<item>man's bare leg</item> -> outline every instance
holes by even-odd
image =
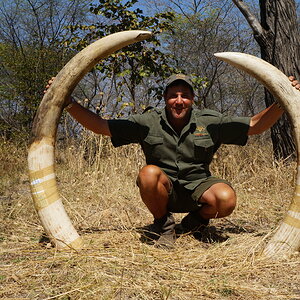
[[[167,213],[168,195],[171,188],[171,184],[168,178],[164,172],[158,167],[153,165],[147,165],[141,169],[138,176],[137,181],[140,191],[141,197],[143,201],[154,217],[154,218],[158,219],[162,217]]]
[[[197,211],[191,212],[185,217],[183,219],[181,223],[185,231],[196,231],[201,230],[202,227],[208,225],[209,219],[216,218],[220,218],[225,217],[231,214],[234,209],[236,205],[236,195],[233,189],[228,185],[224,183],[216,183],[203,193],[199,200],[200,203],[202,203],[202,207]]]
[[[140,170],[137,181],[140,191],[141,196],[143,201],[154,217],[154,222],[151,231],[159,236],[158,240],[156,241],[155,246],[161,248],[173,248],[175,240],[175,221],[172,214],[168,212],[167,206],[168,204],[168,198],[169,192],[171,188],[171,184],[167,176],[161,169],[156,166],[152,165],[147,165]]]
[[[212,185],[209,189],[204,192],[198,201],[203,204],[200,210],[199,209],[199,214],[203,219],[220,218],[230,215],[233,211],[236,205],[236,195],[234,190],[228,185],[224,183],[217,183]]]

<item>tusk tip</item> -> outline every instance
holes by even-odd
[[[220,59],[224,58],[237,57],[242,53],[236,52],[217,52],[219,53],[214,53],[214,56]],[[248,54],[242,54],[245,56]]]
[[[149,31],[146,31],[139,33],[136,39],[138,40],[136,41],[141,41],[149,38],[153,36],[153,33]]]
[[[217,52],[219,53],[214,53],[215,58],[216,57],[218,57],[223,53],[221,52]]]
[[[230,52],[218,52],[213,54],[215,55],[213,56],[217,57],[221,57],[229,53]]]

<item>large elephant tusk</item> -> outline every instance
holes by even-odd
[[[145,31],[134,30],[115,33],[103,38],[93,43],[74,56],[57,75],[53,83],[43,98],[36,115],[33,125],[31,142],[28,153],[28,162],[31,192],[35,207],[44,228],[52,243],[58,248],[63,248],[67,247],[77,249],[82,247],[83,243],[81,238],[78,234],[71,222],[65,210],[58,192],[54,167],[54,154],[55,140],[57,128],[62,112],[65,101],[71,94],[75,87],[85,74],[93,68],[99,61],[114,52],[128,45],[151,37],[151,32]]]
[[[268,243],[263,252],[264,255],[269,256],[278,256],[287,255],[300,250],[300,157],[299,153],[300,145],[300,92],[292,87],[291,83],[286,75],[272,65],[261,59],[247,54],[230,52],[225,52],[223,53],[216,53],[215,56],[219,59],[227,62],[235,67],[244,71],[254,77],[264,85],[277,100],[289,115],[293,126],[294,134],[297,150],[297,177],[294,195],[288,211],[284,218],[282,223],[279,227],[274,235]]]

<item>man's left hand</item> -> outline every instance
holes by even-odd
[[[300,84],[297,79],[293,76],[289,76],[289,80],[291,81],[292,87],[293,85],[296,89],[300,90]]]

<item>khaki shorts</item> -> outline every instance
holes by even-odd
[[[202,205],[199,200],[203,193],[208,189],[214,184],[219,183],[224,183],[230,186],[232,185],[229,182],[223,179],[220,179],[216,177],[210,176],[202,181],[194,190],[189,190],[179,185],[178,181],[172,183],[172,187],[170,191],[169,196],[168,210],[171,212],[183,213],[188,212],[195,211],[200,209]]]

